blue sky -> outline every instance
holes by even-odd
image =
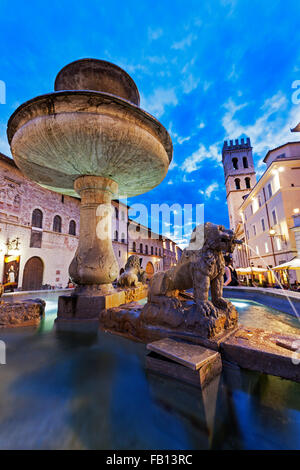
[[[291,134],[290,129],[300,121],[300,106],[292,103],[292,82],[300,79],[300,30],[299,26],[300,4],[297,0],[281,1],[271,0],[247,0],[126,1],[72,1],[62,0],[21,2],[0,0],[2,38],[0,80],[5,81],[7,89],[6,104],[0,104],[0,151],[10,155],[5,132],[7,120],[18,105],[35,96],[52,91],[56,74],[66,64],[79,58],[93,57],[113,62],[124,68],[136,82],[141,95],[141,107],[159,119],[170,132],[174,146],[174,160],[164,181],[156,188],[147,194],[131,199],[130,203],[154,203],[205,204],[205,220],[229,225],[221,157],[221,150],[224,139],[250,136],[253,147],[256,167],[261,174],[264,168],[262,159],[268,149],[290,140],[300,140],[297,134]],[[181,236],[171,233],[172,238],[180,240]],[[162,231],[169,233],[167,225]]]

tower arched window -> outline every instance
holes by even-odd
[[[248,161],[246,156],[244,156],[243,159],[243,166],[244,168],[248,168]]]
[[[33,213],[32,214],[32,225],[33,227],[42,228],[43,218],[43,214],[41,210],[39,209],[34,209]]]
[[[118,241],[118,232],[117,229],[114,233],[114,241]]]
[[[233,169],[234,168],[236,170],[238,170],[238,158],[234,157],[236,158],[232,158]]]
[[[69,223],[69,233],[70,235],[74,235],[75,237],[76,233],[76,222],[73,220],[72,219]]]
[[[250,177],[246,177],[245,180],[246,188],[249,189],[251,188],[250,179]]]
[[[53,231],[56,232],[61,233],[62,220],[60,216],[58,215],[56,215],[53,220]]]
[[[236,189],[241,189],[240,186],[240,180],[241,179],[237,178],[234,180],[235,182]]]

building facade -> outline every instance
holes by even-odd
[[[290,142],[282,145],[268,152],[264,160],[267,166],[265,171],[257,183],[248,190],[248,194],[243,199],[239,207],[235,209],[236,213],[231,220],[237,221],[238,228],[246,244],[246,256],[241,256],[240,250],[236,250],[237,254],[235,259],[237,267],[254,266],[264,268],[277,266],[294,258],[297,254],[293,216],[300,212],[300,142]],[[271,284],[274,280],[269,272],[267,279]],[[291,272],[291,280],[296,279],[296,272]],[[228,204],[229,214],[231,209]]]
[[[68,269],[78,244],[79,226],[79,213],[80,199],[62,195],[43,188],[24,177],[12,159],[0,153],[0,268],[1,282],[5,284],[7,289],[35,290],[47,285],[52,287],[63,288],[67,286],[69,279]],[[149,278],[155,272],[164,268],[164,255],[163,240],[160,235],[152,236],[149,242],[143,241],[143,235],[150,230],[146,227],[140,227],[134,237],[131,226],[139,226],[128,219],[128,206],[118,201],[112,201],[112,229],[113,247],[121,274],[130,254],[136,253],[140,255],[142,266],[147,272]],[[133,248],[135,242],[135,252]]]

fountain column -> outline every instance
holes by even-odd
[[[92,176],[86,175],[76,179],[74,183],[74,189],[81,196],[80,215],[80,230],[78,247],[69,268],[69,274],[72,279],[78,286],[75,293],[82,294],[101,295],[107,293],[112,290],[112,282],[117,278],[119,271],[118,264],[113,251],[111,232],[111,213],[112,209],[111,202],[112,198],[117,195],[118,187],[117,183],[110,179],[100,176]]]

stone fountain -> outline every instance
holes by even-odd
[[[134,82],[126,72],[117,66],[105,61],[93,59],[82,59],[66,65],[58,74],[55,81],[55,92],[33,98],[20,106],[9,119],[7,132],[12,154],[17,165],[26,176],[42,186],[62,194],[81,198],[80,213],[80,231],[78,248],[69,269],[70,276],[78,286],[73,297],[60,297],[58,317],[86,318],[97,317],[100,309],[106,306],[105,298],[110,297],[110,307],[124,302],[124,297],[114,290],[112,283],[117,278],[119,269],[112,247],[111,233],[111,202],[113,198],[139,195],[152,189],[164,179],[172,158],[172,141],[166,129],[152,116],[139,107],[139,92]]]

